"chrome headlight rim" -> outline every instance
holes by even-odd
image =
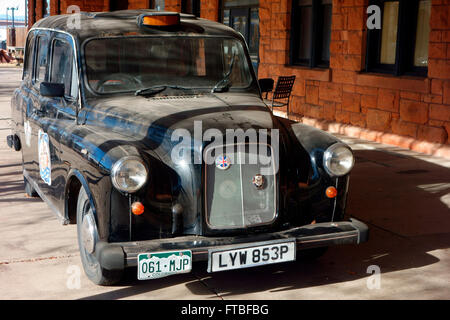
[[[323,158],[323,166],[326,172],[332,177],[341,177],[346,175],[350,173],[354,166],[355,162],[355,160],[352,149],[347,145],[343,143],[335,143],[328,147],[324,153]],[[344,173],[338,174],[334,172],[330,169],[330,167],[329,163],[332,157],[332,156],[338,148],[344,148],[348,150],[351,154],[352,156],[352,163],[348,170]]]
[[[146,164],[142,159],[141,157],[137,156],[124,156],[118,160],[114,163],[111,169],[111,180],[114,187],[121,192],[128,193],[134,193],[141,189],[147,182],[148,180],[148,172],[149,174],[148,168]],[[123,165],[126,161],[136,161],[143,165],[144,168],[146,172],[145,174],[145,178],[144,182],[139,185],[138,186],[126,189],[126,190],[121,187],[116,180],[117,175]]]

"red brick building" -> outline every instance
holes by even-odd
[[[450,0],[225,0],[36,0],[29,0],[29,21],[30,25],[47,14],[65,13],[69,5],[77,5],[84,11],[105,11],[129,8],[158,8],[162,10],[194,13],[204,18],[222,22],[240,31],[247,40],[254,65],[257,69],[259,78],[274,78],[284,75],[297,75],[289,113],[292,118],[335,132],[400,146],[422,152],[450,157]],[[369,5],[377,5],[380,10],[378,17],[376,10],[367,14]],[[380,29],[368,28],[368,17],[374,27],[378,21]]]

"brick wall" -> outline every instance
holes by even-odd
[[[177,12],[181,12],[181,0],[165,0],[165,9],[163,10],[168,11]]]
[[[200,14],[201,18],[205,18],[206,19],[215,21],[219,21],[219,0],[201,0],[200,5]]]
[[[332,30],[330,52],[330,69],[324,70],[290,66],[288,64],[290,30],[291,0],[260,0],[260,57],[259,78],[270,77],[275,79],[279,76],[295,74],[297,78],[293,91],[291,111],[299,117],[306,117],[344,124],[387,134],[394,141],[384,140],[397,144],[402,144],[402,139],[394,135],[412,139],[403,139],[403,145],[409,147],[413,140],[418,140],[441,144],[449,144],[450,128],[450,0],[432,0],[429,71],[428,78],[397,77],[362,73],[365,55],[366,23],[367,17],[365,13],[368,4],[368,0],[333,0]]]
[[[128,0],[128,9],[146,9],[150,8],[151,2],[151,0]]]

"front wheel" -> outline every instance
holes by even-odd
[[[77,228],[78,242],[83,268],[87,276],[93,283],[105,286],[112,285],[120,281],[123,274],[123,270],[109,270],[102,268],[95,255],[95,244],[98,239],[98,233],[92,207],[85,189],[82,187],[79,193],[77,204]]]

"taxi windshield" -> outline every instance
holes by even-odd
[[[92,39],[87,42],[84,48],[87,83],[94,92],[99,93],[133,92],[144,95],[169,94],[187,94],[198,91],[222,92],[230,90],[254,90],[254,82],[242,43],[234,38],[206,37],[184,37],[180,36],[160,37],[149,37],[124,37]]]

